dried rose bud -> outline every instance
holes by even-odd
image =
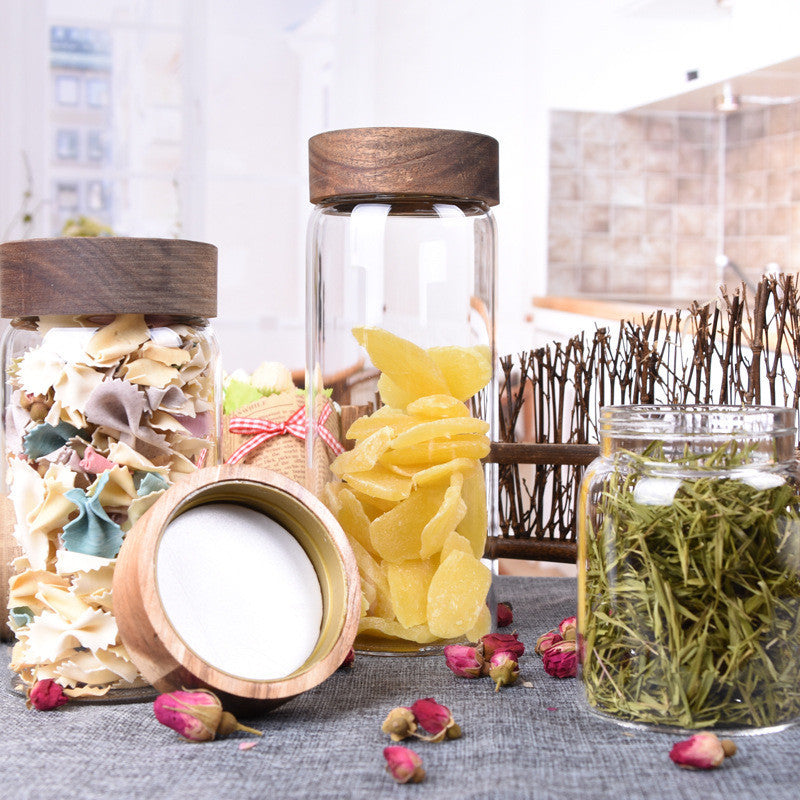
[[[670,759],[681,767],[688,769],[712,769],[718,767],[726,757],[726,753],[722,743],[714,733],[708,732],[701,732],[692,736],[688,739],[677,742],[672,748],[669,754]]]
[[[548,631],[548,632],[538,637],[534,651],[537,654],[541,655],[553,645],[563,641],[562,635],[554,631]]]
[[[559,633],[564,640],[576,640],[577,620],[575,616],[574,616],[563,619],[559,626]]]
[[[499,602],[497,605],[497,623],[498,627],[507,627],[513,624],[513,612],[512,605],[507,602]]]
[[[417,727],[415,716],[411,709],[404,707],[396,707],[391,710],[382,724],[381,728],[383,732],[389,734],[392,741],[400,741],[416,733]]]
[[[67,703],[69,698],[65,694],[61,686],[51,679],[43,679],[36,682],[27,692],[27,699],[26,704],[28,708],[32,707],[41,711],[48,711],[59,707]]]
[[[218,734],[225,735],[241,730],[261,736],[263,732],[239,724],[233,715],[223,710],[220,701],[212,692],[204,690],[184,690],[160,695],[154,702],[154,713],[159,722],[173,729],[185,739],[193,742],[212,741]]]
[[[481,676],[484,663],[483,647],[480,643],[477,647],[465,645],[449,645],[443,648],[446,661],[446,665],[456,676],[466,678],[477,678]]]
[[[723,739],[720,743],[722,747],[726,757],[731,757],[735,755],[738,749],[736,743],[729,739]]]
[[[456,726],[451,713],[447,707],[436,703],[435,698],[425,698],[416,701],[409,709],[414,715],[418,724],[432,736],[424,737],[417,734],[418,738],[423,738],[427,741],[441,742],[444,738],[459,738],[455,736],[448,736],[448,731]]]
[[[353,666],[355,658],[355,653],[352,647],[348,652],[344,659],[339,668],[350,668]]]
[[[483,636],[480,641],[484,646],[484,657],[489,660],[495,652],[500,651],[508,653],[512,655],[517,659],[525,652],[525,647],[523,643],[519,641],[516,633],[506,634],[502,634],[494,633]]]
[[[510,653],[499,651],[493,654],[490,660],[489,676],[495,681],[495,691],[499,691],[501,686],[515,683],[519,674],[519,668],[518,663]]]
[[[575,641],[562,641],[554,644],[543,652],[542,656],[544,669],[549,675],[559,678],[575,677],[577,673],[577,660],[576,645]]]
[[[425,777],[425,771],[422,766],[421,758],[413,751],[407,748],[395,745],[384,747],[383,754],[387,762],[386,769],[398,783],[421,782]]]

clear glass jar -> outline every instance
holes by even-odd
[[[113,611],[111,587],[116,557],[127,532],[171,484],[218,460],[220,376],[218,345],[207,318],[216,312],[216,247],[190,242],[109,238],[74,240],[37,240],[0,244],[0,291],[3,316],[14,316],[3,342],[2,359],[4,372],[3,485],[13,516],[13,533],[19,553],[10,570],[9,624],[17,639],[10,666],[26,687],[45,677],[56,680],[71,697],[124,699],[145,685],[120,639]],[[182,285],[171,294],[170,282]]]
[[[479,134],[425,129],[377,128],[326,132],[310,139],[311,201],[317,204],[309,223],[307,290],[307,386],[311,413],[317,419],[329,399],[341,409],[343,441],[349,449],[320,474],[318,437],[311,436],[308,445],[309,482],[333,510],[352,542],[361,571],[364,610],[355,646],[369,652],[428,652],[448,641],[474,639],[491,629],[491,563],[482,561],[488,521],[494,517],[494,472],[481,464],[494,429],[495,401],[494,372],[495,224],[490,207],[497,203],[497,141]]]
[[[795,464],[796,410],[774,407],[663,406],[621,406],[602,409],[600,420],[601,456],[588,467],[581,487],[579,517],[579,650],[582,658],[581,679],[591,709],[624,724],[687,730],[708,729],[755,733],[781,729],[800,718],[800,513]]]

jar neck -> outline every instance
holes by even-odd
[[[728,406],[615,406],[601,409],[599,423],[601,451],[604,456],[629,455],[650,463],[670,463],[710,468],[782,462],[793,458],[796,439],[796,410],[788,408],[765,406],[734,407]]]

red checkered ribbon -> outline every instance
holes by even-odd
[[[229,423],[229,432],[236,434],[253,436],[238,448],[227,460],[225,464],[235,464],[241,461],[251,452],[274,437],[289,434],[301,441],[305,440],[309,426],[306,415],[305,406],[301,406],[283,423],[260,419],[232,417]],[[341,444],[324,425],[332,410],[330,404],[326,403],[317,420],[316,427],[317,433],[335,454],[340,454],[344,449]]]

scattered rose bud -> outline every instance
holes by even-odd
[[[729,739],[723,739],[720,743],[722,747],[726,757],[731,757],[735,755],[738,749],[736,743]]]
[[[456,676],[466,678],[477,678],[481,676],[484,663],[484,649],[482,644],[475,647],[464,645],[449,645],[444,647],[444,653],[446,660],[446,665]]]
[[[386,769],[398,783],[421,782],[425,777],[425,772],[422,766],[421,758],[413,751],[401,746],[396,745],[384,747],[383,754],[387,762]]]
[[[502,634],[495,633],[483,636],[480,641],[484,646],[484,655],[485,659],[490,659],[495,652],[500,651],[508,653],[518,660],[521,655],[525,652],[525,647],[523,643],[519,641],[516,633],[506,634]]]
[[[249,732],[261,736],[263,732],[239,724],[235,717],[228,712],[223,711],[220,700],[211,692],[204,690],[184,690],[160,695],[154,702],[154,712],[158,721],[174,730],[185,739],[194,742],[211,741],[218,735],[227,735],[238,730]]]
[[[554,644],[543,652],[542,656],[543,660],[543,665],[546,672],[553,677],[562,678],[574,677],[577,673],[577,660],[576,645],[575,641],[562,641]]]
[[[497,623],[498,627],[507,627],[513,625],[513,610],[511,604],[507,602],[499,602],[497,605]]]
[[[423,738],[427,741],[441,741],[445,738],[459,738],[460,730],[454,721],[450,711],[447,707],[439,704],[432,698],[425,698],[416,701],[410,708],[415,717],[418,724],[432,736],[422,737],[418,735],[418,738]]]
[[[392,741],[400,741],[415,734],[417,727],[415,716],[411,709],[404,707],[396,707],[390,711],[383,723],[381,728],[383,732],[389,734]]]
[[[538,637],[534,651],[536,654],[541,655],[556,643],[563,641],[562,635],[554,631],[548,631],[548,632]]]
[[[576,640],[577,620],[575,616],[574,616],[563,619],[559,626],[559,633],[564,640]]]
[[[51,679],[43,679],[38,681],[28,690],[26,704],[28,708],[32,707],[41,711],[48,711],[59,707],[67,703],[69,698],[65,694],[61,686]]]
[[[348,652],[339,668],[350,668],[353,666],[355,658],[355,653],[352,647]]]
[[[728,739],[724,745],[713,732],[699,732],[688,739],[677,742],[672,748],[669,754],[670,759],[681,767],[688,769],[712,769],[718,767],[726,757],[726,745],[728,750],[732,750],[731,755],[735,752],[735,744]]]
[[[518,663],[510,653],[498,651],[492,655],[490,662],[489,675],[495,682],[495,691],[499,691],[501,686],[515,683],[519,674],[519,668]]]

